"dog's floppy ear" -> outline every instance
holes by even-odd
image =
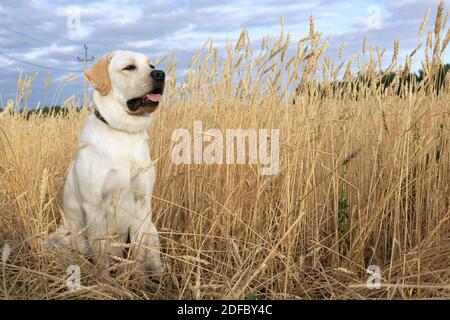
[[[91,69],[87,70],[85,73],[86,78],[92,86],[104,96],[108,94],[111,90],[111,82],[108,70],[110,62],[112,58],[113,54],[107,54],[100,59],[93,65]]]

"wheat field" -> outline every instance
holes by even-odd
[[[54,230],[61,219],[62,193],[65,176],[78,147],[78,136],[89,111],[70,99],[63,104],[68,113],[53,114],[16,112],[26,102],[34,79],[22,77],[18,84],[18,95],[0,115],[0,246],[9,245],[10,255],[5,254],[0,271],[0,299],[417,299],[450,299],[450,72],[442,85],[437,84],[442,58],[450,39],[444,5],[442,1],[431,31],[426,30],[428,14],[418,29],[418,47],[404,60],[399,56],[400,43],[394,42],[391,56],[363,39],[361,51],[346,61],[342,51],[334,62],[327,48],[329,42],[315,27],[311,16],[309,34],[296,42],[282,30],[277,38],[264,37],[260,44],[251,43],[246,28],[235,42],[228,42],[224,55],[209,39],[193,58],[185,79],[177,79],[175,54],[165,58],[167,81],[164,105],[154,114],[148,142],[158,173],[153,198],[153,216],[161,237],[165,273],[149,287],[142,279],[150,276],[133,273],[133,261],[122,261],[128,270],[119,276],[106,276],[84,257],[74,253],[61,256],[44,248],[42,242],[46,235]],[[171,159],[171,133],[178,128],[192,129],[194,121],[202,121],[204,128],[280,129],[280,165],[277,175],[261,176],[257,165],[209,165],[205,164],[175,165]],[[74,292],[66,288],[67,264],[80,265],[82,287]],[[424,79],[405,81],[418,52],[424,52]],[[370,275],[366,270],[370,265],[378,266],[382,276],[380,288],[370,289],[365,285]],[[383,85],[382,78],[392,72],[393,78],[389,85]],[[391,63],[387,71],[382,64]]]

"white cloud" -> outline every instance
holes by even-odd
[[[257,47],[263,35],[270,33],[274,39],[280,31],[280,17],[284,16],[286,33],[291,33],[293,42],[309,33],[309,15],[314,14],[316,30],[324,32],[324,36],[331,35],[330,53],[336,54],[341,42],[347,42],[347,55],[360,51],[363,36],[366,32],[369,43],[376,43],[381,48],[391,49],[394,40],[399,38],[403,55],[416,45],[418,27],[428,7],[435,9],[439,0],[386,0],[382,1],[368,0],[247,0],[243,1],[173,0],[138,1],[116,0],[83,0],[75,1],[51,0],[5,1],[0,6],[0,17],[6,26],[42,41],[35,41],[0,28],[0,34],[10,38],[0,43],[0,52],[32,62],[58,68],[82,68],[76,57],[84,54],[82,44],[87,43],[89,50],[88,54],[97,57],[116,49],[127,49],[141,51],[153,57],[168,54],[176,50],[179,70],[183,70],[195,51],[211,36],[216,46],[223,47],[226,39],[235,40],[243,27],[248,27],[252,42]],[[15,79],[18,67],[28,72],[41,71],[45,79],[46,71],[0,57],[3,67],[2,79]],[[369,28],[367,23],[370,13],[367,9],[375,4],[381,8],[380,29]],[[78,10],[80,16],[79,25],[72,29],[68,19]],[[9,92],[15,83],[11,80],[11,86],[1,85],[0,93]],[[72,86],[68,92],[82,94],[82,86]],[[39,95],[39,89],[34,89],[33,93]],[[431,21],[426,28],[432,28]],[[430,21],[435,16],[433,11]],[[56,72],[56,77],[63,76]]]
[[[142,41],[137,41],[127,42],[126,45],[131,48],[139,49],[144,48],[148,48],[154,46],[159,41],[155,40],[144,40]]]

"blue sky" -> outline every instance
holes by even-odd
[[[401,61],[416,45],[419,25],[428,8],[432,9],[427,30],[432,30],[438,0],[387,0],[381,1],[359,0],[307,0],[237,1],[173,0],[139,1],[117,0],[109,1],[8,0],[0,2],[0,106],[4,106],[7,99],[15,97],[18,76],[22,72],[29,75],[37,73],[37,79],[32,88],[30,105],[35,105],[39,102],[49,104],[54,96],[57,103],[74,94],[81,97],[83,89],[82,65],[76,58],[84,56],[83,43],[87,43],[89,56],[99,57],[105,53],[117,49],[125,49],[144,52],[154,58],[168,54],[175,50],[178,69],[181,77],[190,59],[210,36],[216,46],[222,47],[227,39],[236,40],[243,27],[247,27],[252,41],[256,45],[267,32],[276,37],[280,30],[280,17],[284,15],[285,31],[291,33],[293,41],[307,35],[309,26],[309,15],[315,15],[315,28],[331,38],[330,54],[336,54],[341,43],[346,42],[346,56],[361,51],[362,38],[366,33],[369,44],[376,44],[390,53],[394,40],[399,39],[401,46]],[[61,90],[61,82],[68,74],[73,70],[78,77]],[[52,74],[48,95],[45,94],[44,83],[50,70]],[[450,61],[448,53],[444,60]]]

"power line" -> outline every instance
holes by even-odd
[[[14,30],[5,26],[0,24],[0,28],[2,28],[9,31],[22,36],[31,40],[35,41],[48,45],[52,46],[53,44],[43,40],[32,37],[28,35]],[[59,54],[70,58],[72,59],[75,57],[66,54],[60,53]]]
[[[10,56],[3,53],[0,53],[0,56],[2,56],[11,60],[13,60],[21,63],[30,65],[41,68],[51,70],[63,72],[80,73],[84,72],[83,71],[79,70],[73,70],[57,68],[46,66],[30,62],[26,61],[13,57]]]
[[[18,19],[14,18],[9,15],[5,15],[5,14],[0,12],[0,15],[2,15],[13,21],[26,26],[33,29],[47,34],[57,38],[71,42],[74,44],[79,45],[84,45],[82,42],[70,39],[59,34],[56,34],[35,26],[24,22]],[[33,39],[38,41],[45,42],[45,41],[38,39]],[[28,36],[28,38],[32,38],[30,37]],[[26,36],[27,38],[27,35],[23,35]]]
[[[10,40],[16,42],[18,42],[31,46],[33,45],[29,42],[23,39],[15,38],[15,37],[4,34],[0,34],[0,38],[2,38]],[[65,58],[70,57],[72,60],[73,58],[74,57],[61,53],[57,52],[53,52],[49,54],[52,56],[60,56]],[[47,56],[49,55],[47,52]]]
[[[9,19],[16,22],[31,28],[36,30],[61,39],[72,42],[73,43],[78,45],[82,45],[82,43],[68,38],[61,35],[55,34],[50,32],[34,26],[30,24],[26,23],[22,21],[7,15],[0,13],[1,15],[5,16]]]
[[[9,31],[22,36],[31,40],[39,42],[45,44],[52,45],[52,44],[46,41],[36,38],[32,37],[28,35],[12,29],[0,24],[0,28],[2,28]]]

